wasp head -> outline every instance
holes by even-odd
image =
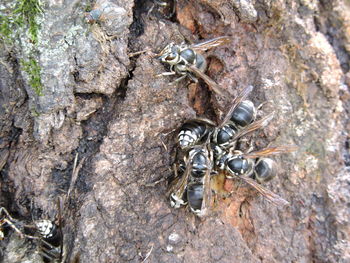
[[[159,53],[159,57],[158,57],[162,62],[167,63],[171,65],[174,65],[178,63],[180,59],[180,54],[179,56],[180,50],[179,46],[175,45],[173,44],[175,43],[170,43]]]

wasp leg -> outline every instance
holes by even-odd
[[[177,73],[174,71],[170,71],[168,72],[164,72],[156,75],[156,77],[169,76],[174,75]]]
[[[53,260],[58,259],[60,255],[59,251],[55,251],[45,250],[43,249],[39,252],[42,257],[47,259],[48,260],[50,261],[48,262],[53,262]],[[55,260],[54,262],[56,262]]]
[[[165,141],[165,137],[166,138],[177,130],[177,128],[175,128],[167,132],[162,132],[158,134],[163,147],[164,147],[165,150],[168,151],[168,147],[166,145],[164,139]]]
[[[198,78],[197,78],[193,75],[189,73],[187,75],[193,82],[198,83]]]
[[[247,138],[242,138],[244,139],[240,139],[240,142],[245,142],[247,147],[249,148],[244,152],[248,153],[253,152],[254,148],[254,141],[252,140],[248,141]]]
[[[12,218],[8,211],[7,211],[5,207],[0,207],[0,215],[3,213],[5,213],[7,218],[9,218],[9,220],[13,221],[17,221],[13,218]]]
[[[268,100],[263,102],[257,107],[257,111],[258,111],[264,106],[267,104],[272,103],[272,100]]]
[[[188,76],[186,75],[184,75],[180,77],[169,83],[169,85],[173,85],[176,84]]]
[[[19,234],[21,238],[38,239],[40,238],[33,236],[25,234],[16,226],[15,225],[13,222],[6,218],[5,218],[0,221],[0,225],[2,225],[6,223],[8,225],[15,231]]]

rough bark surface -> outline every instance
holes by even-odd
[[[54,219],[57,214],[56,198],[64,200],[63,222],[64,244],[68,263],[78,256],[82,262],[350,262],[350,184],[349,121],[350,101],[350,1],[226,0],[131,1],[127,0],[69,1],[43,0],[38,42],[35,55],[40,65],[43,95],[39,97],[29,84],[29,79],[20,62],[29,57],[30,44],[24,29],[13,44],[1,43],[0,56],[0,149],[1,189],[0,204],[8,209],[14,217],[29,223],[36,218]],[[254,189],[238,182],[230,182],[236,191],[229,197],[218,197],[210,217],[201,221],[186,209],[172,210],[166,196],[168,182],[153,183],[172,175],[174,140],[170,133],[187,119],[202,116],[216,120],[238,92],[249,84],[255,87],[249,98],[257,105],[269,101],[260,111],[261,116],[275,110],[275,117],[269,126],[247,137],[258,150],[268,145],[295,144],[298,152],[274,157],[279,166],[277,177],[266,187],[288,200],[291,206],[280,210],[264,200]],[[168,69],[153,56],[170,42],[180,43],[184,41],[193,43],[223,35],[232,36],[232,43],[205,53],[209,63],[207,74],[228,91],[233,98],[220,99],[202,83],[191,84],[186,80],[170,85],[174,77],[154,77]],[[19,238],[17,233],[7,228],[5,239],[0,242],[2,262],[41,262],[35,242]],[[93,24],[86,23],[86,12],[90,5],[93,10],[101,10],[102,14]],[[5,0],[0,5],[2,15],[11,9],[14,1]],[[76,181],[72,173],[77,153],[79,170]]]

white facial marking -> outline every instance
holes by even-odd
[[[45,238],[48,238],[52,236],[52,233],[51,233],[54,227],[51,221],[49,220],[40,220],[36,222],[36,225],[40,234]]]
[[[191,141],[191,137],[187,135],[186,135],[182,138],[186,141]]]

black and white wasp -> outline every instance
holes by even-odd
[[[180,128],[177,137],[177,142],[179,147],[183,150],[194,146],[206,140],[211,137],[213,131],[216,124],[210,120],[209,119],[205,119],[197,118],[198,119],[189,120],[184,123]]]
[[[185,157],[184,164],[181,170],[182,174],[176,176],[177,180],[170,189],[170,198],[171,206],[177,208],[187,204],[191,211],[200,217],[205,216],[210,208],[211,202],[211,190],[210,181],[214,163],[213,160],[213,154],[208,143],[192,147],[188,152],[188,156]],[[178,171],[177,166],[174,171]]]
[[[178,208],[184,205],[188,205],[191,211],[199,216],[203,216],[207,214],[210,206],[210,202],[212,192],[210,184],[211,178],[220,172],[224,173],[227,179],[240,178],[258,191],[269,201],[278,206],[283,206],[289,203],[260,184],[270,181],[274,176],[275,165],[273,160],[265,157],[271,155],[295,151],[297,147],[291,146],[270,147],[259,151],[244,153],[236,149],[237,144],[237,140],[247,134],[264,127],[268,124],[273,117],[273,112],[264,117],[256,121],[256,110],[253,103],[246,99],[253,88],[250,86],[245,89],[234,99],[230,108],[220,123],[217,124],[210,120],[201,118],[187,121],[180,127],[177,137],[177,143],[181,151],[186,153],[184,158],[178,158],[178,164],[174,169],[176,181],[169,190],[171,203],[173,207]]]
[[[61,225],[57,224],[53,221],[45,219],[43,220],[39,220],[35,222],[35,224],[40,235],[40,252],[45,262],[62,262],[64,250],[63,249],[63,234],[62,230]]]
[[[36,220],[32,223],[26,223],[23,221],[13,218],[8,211],[4,207],[0,207],[0,235],[3,239],[4,235],[3,228],[5,227],[9,227],[17,233],[23,238],[37,241],[39,249],[39,251],[45,262],[62,262],[63,248],[63,236],[60,222],[61,220],[60,210],[58,214],[58,219],[59,223],[57,224],[53,221],[45,219]]]
[[[158,54],[158,58],[164,63],[170,65],[170,71],[161,73],[157,76],[166,76],[178,74],[182,76],[178,78],[174,81],[177,82],[187,77],[196,82],[198,81],[197,77],[203,79],[211,89],[218,94],[223,96],[227,96],[229,94],[224,90],[217,84],[208,76],[204,73],[207,67],[207,61],[201,53],[212,48],[227,44],[231,42],[231,38],[227,36],[222,36],[216,38],[205,41],[201,43],[190,45],[183,43],[178,45],[174,43],[169,44]]]
[[[221,122],[217,124],[209,119],[201,118],[186,121],[180,128],[178,133],[177,140],[178,146],[183,150],[185,149],[201,143],[209,137],[210,137],[210,142],[222,149],[234,148],[238,139],[258,129],[265,127],[273,117],[273,113],[267,115],[259,120],[255,120],[256,116],[256,110],[253,103],[250,101],[245,99],[253,89],[253,86],[249,86],[241,92],[232,102],[231,107]]]
[[[270,147],[254,152],[246,153],[236,150],[231,153],[227,153],[217,160],[217,166],[218,170],[224,171],[226,178],[230,179],[235,178],[239,178],[254,188],[268,200],[275,205],[283,207],[289,203],[260,184],[271,181],[275,175],[275,164],[273,160],[269,158],[264,158],[267,156],[279,154],[292,152],[296,150],[296,146],[279,146],[277,147]]]
[[[262,118],[258,120],[256,120],[257,111],[254,105],[250,100],[246,100],[246,98],[253,89],[253,86],[249,86],[245,89],[235,98],[231,104],[231,107],[224,117],[220,123],[216,126],[212,135],[212,142],[217,146],[224,150],[235,148],[237,140],[242,137],[258,129],[265,127],[272,119],[274,114],[273,112]]]
[[[60,263],[64,261],[64,254],[65,254],[63,242],[64,237],[62,227],[62,214],[63,206],[61,198],[57,198],[57,208],[55,218],[54,220],[48,219],[36,219],[32,218],[33,223],[27,227],[34,231],[34,235],[38,237],[38,241],[39,253],[43,258],[44,262],[55,263]],[[35,210],[32,206],[32,214]]]

